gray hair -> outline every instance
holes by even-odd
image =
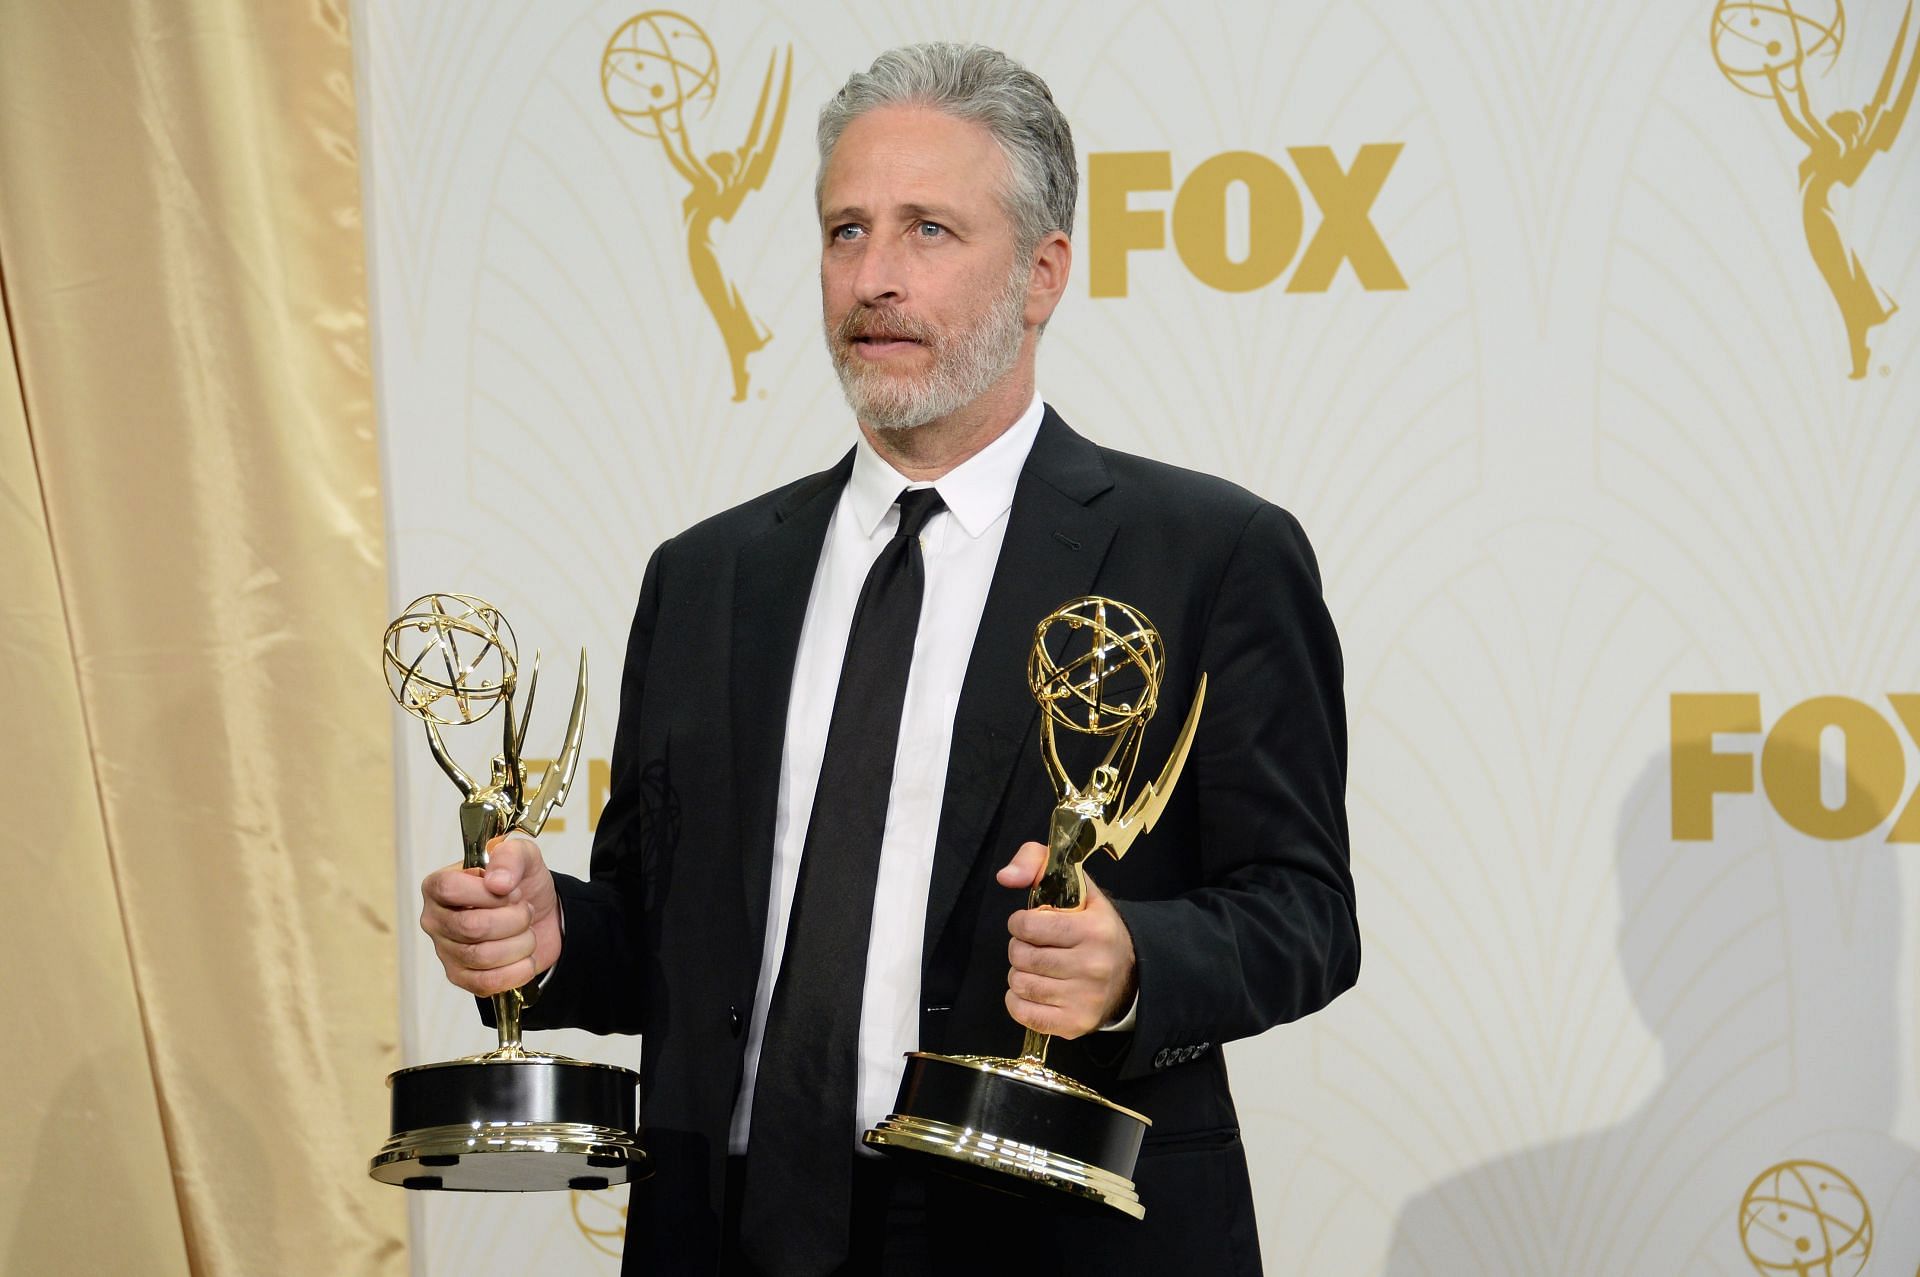
[[[820,201],[827,165],[845,128],[857,117],[882,106],[919,105],[986,126],[1007,158],[1011,182],[1000,196],[1015,227],[1016,243],[1023,257],[1053,230],[1070,237],[1078,190],[1078,176],[1070,128],[1043,80],[1001,52],[979,45],[936,42],[899,47],[880,54],[866,72],[855,72],[820,111],[817,131],[821,170],[816,181],[816,206]]]

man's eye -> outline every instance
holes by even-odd
[[[856,224],[843,224],[832,229],[829,236],[836,241],[849,241],[857,239],[864,229]]]
[[[932,239],[940,237],[946,234],[946,229],[941,225],[927,221],[921,221],[916,224],[916,229],[920,237],[924,239]]]

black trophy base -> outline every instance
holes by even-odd
[[[628,1069],[533,1052],[496,1054],[399,1070],[389,1076],[393,1135],[371,1161],[369,1175],[382,1182],[420,1190],[515,1192],[598,1189],[647,1177],[646,1155],[636,1142],[638,1074]]]
[[[889,1154],[923,1161],[932,1168],[1010,1193],[1050,1197],[1060,1194],[1101,1214],[1110,1209],[1140,1220],[1145,1214],[1131,1177],[1150,1120],[1033,1061],[914,1052],[910,1054],[894,1113],[864,1135],[864,1142]]]

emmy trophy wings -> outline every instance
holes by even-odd
[[[581,653],[579,673],[565,741],[560,754],[546,770],[540,787],[514,825],[534,837],[539,834],[552,810],[565,801],[575,774],[584,732],[584,717],[588,686],[587,659],[584,648]],[[526,711],[531,711],[531,695]]]
[[[503,740],[505,754],[510,760],[522,757],[524,742],[537,689],[540,667],[540,653],[536,650],[526,684],[526,695],[517,724],[512,720],[512,700],[508,699],[508,729]]]
[[[1110,826],[1110,852],[1117,860],[1137,837],[1151,831],[1166,806],[1182,771],[1194,737],[1207,690],[1207,674],[1201,673],[1191,706],[1160,775],[1143,789],[1127,812]]]
[[[747,141],[736,153],[739,158],[735,188],[742,192],[756,190],[763,185],[770,169],[773,154],[781,137],[790,89],[792,52],[789,46],[778,95],[774,102],[772,120],[763,139],[761,130],[766,119],[769,97],[773,94],[777,55],[770,55],[768,68]]]
[[[1910,0],[1874,98],[1865,111],[1865,151],[1889,151],[1911,106],[1920,76],[1920,40],[1908,51],[1907,38],[1912,16],[1912,5]],[[1888,101],[1903,54],[1907,54],[1907,71],[1896,99],[1889,108]]]

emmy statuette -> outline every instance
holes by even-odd
[[[1202,673],[1188,714],[1160,775],[1128,806],[1125,799],[1148,722],[1155,711],[1164,664],[1162,636],[1141,613],[1112,599],[1090,596],[1069,601],[1044,619],[1036,629],[1028,665],[1028,685],[1041,707],[1041,751],[1059,799],[1051,815],[1047,860],[1029,895],[1029,908],[1083,909],[1087,882],[1083,863],[1099,850],[1119,859],[1162,813],[1191,747],[1208,684]],[[1114,1103],[1045,1064],[1049,1037],[1028,1029],[1019,1059],[911,1052],[893,1113],[863,1136],[866,1143],[891,1154],[927,1159],[938,1168],[1009,1192],[1052,1191],[1139,1219],[1145,1216],[1131,1177],[1149,1118]],[[1112,741],[1086,785],[1074,785],[1060,759],[1055,734],[1060,727]]]
[[[499,1046],[478,1056],[402,1069],[390,1075],[392,1136],[371,1161],[368,1173],[377,1180],[414,1189],[493,1191],[597,1189],[646,1177],[646,1157],[636,1142],[638,1075],[632,1070],[528,1050],[521,1044],[520,1012],[538,996],[536,985],[493,996]],[[417,599],[386,629],[383,660],[390,691],[404,710],[424,722],[432,756],[463,794],[459,810],[465,870],[483,874],[491,842],[515,830],[537,836],[553,809],[564,801],[575,771],[583,734],[587,673],[584,651],[563,750],[530,794],[522,747],[539,678],[536,653],[521,712],[516,720],[517,655],[513,631],[493,605],[469,595],[434,594]],[[503,706],[502,749],[491,761],[489,780],[480,785],[451,757],[440,729],[477,722]]]

